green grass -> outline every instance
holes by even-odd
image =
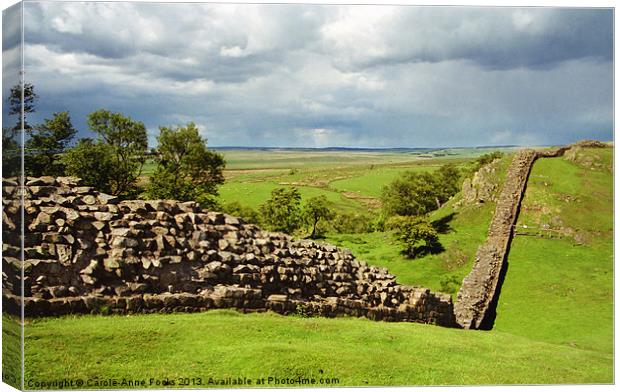
[[[430,217],[431,221],[446,220],[447,230],[439,235],[440,241],[445,250],[438,254],[427,255],[421,258],[411,259],[401,253],[401,246],[394,238],[391,232],[378,232],[362,234],[331,234],[327,236],[326,241],[351,249],[355,255],[373,265],[385,267],[396,276],[399,283],[430,288],[435,291],[449,292],[454,299],[463,279],[470,271],[474,261],[477,248],[484,243],[495,208],[495,202],[489,201],[479,206],[455,206],[461,199],[458,194],[440,209],[432,213]],[[505,177],[505,172],[512,158],[507,155],[501,162],[497,172],[501,183]]]
[[[463,164],[471,159],[463,157],[469,153],[442,156],[434,159],[422,159],[419,154],[404,152],[318,152],[287,150],[276,151],[246,150],[227,150],[223,152],[227,160],[226,181],[219,189],[219,202],[223,205],[234,202],[256,209],[270,198],[272,190],[279,187],[297,187],[302,195],[302,201],[318,195],[325,195],[334,210],[352,213],[375,213],[380,206],[381,190],[399,175],[406,171],[426,171],[435,170],[445,163]]]
[[[21,382],[21,361],[22,357],[21,344],[21,328],[19,319],[14,317],[3,314],[2,321],[2,381],[6,383],[18,389]]]
[[[399,283],[430,288],[431,290],[448,292],[455,297],[461,282],[471,269],[478,246],[484,243],[494,208],[494,204],[490,203],[479,208],[456,212],[449,224],[450,230],[444,234],[440,234],[440,243],[446,248],[443,252],[414,259],[408,258],[401,253],[401,246],[394,238],[392,232],[379,232],[360,234],[331,234],[327,236],[326,241],[351,249],[356,256],[370,264],[385,267],[396,276]],[[447,207],[433,215],[434,219],[439,219],[452,213],[451,208]],[[454,282],[448,291],[441,283],[445,280],[450,280]]]
[[[592,170],[560,158],[538,160],[534,166],[523,203],[523,208],[517,226],[517,232],[530,235],[517,235],[512,244],[509,259],[509,265],[500,298],[495,329],[542,341],[609,353],[613,353],[613,177],[608,170]],[[609,161],[613,151],[609,149],[590,149],[586,154],[596,154]],[[541,224],[558,221],[562,222],[560,229],[546,230]],[[575,240],[576,233],[582,238],[579,242]]]
[[[406,171],[412,171],[419,172],[437,170],[441,165],[430,164],[420,165],[404,167],[394,167],[384,166],[370,169],[360,175],[340,180],[336,180],[330,183],[330,187],[342,192],[353,192],[364,196],[368,196],[378,198],[381,196],[382,188],[397,178]]]
[[[199,378],[206,384],[210,378],[245,377],[252,379],[272,377],[336,378],[339,386],[388,385],[454,385],[487,384],[611,383],[613,358],[611,354],[555,345],[499,332],[464,331],[410,323],[388,323],[348,318],[331,319],[286,317],[273,314],[240,314],[233,311],[212,311],[198,314],[120,316],[87,316],[37,320],[26,327],[26,380],[52,380],[60,377],[72,379],[145,379],[160,379]]]
[[[211,377],[336,377],[340,386],[395,385],[565,384],[613,382],[613,175],[607,168],[613,157],[612,149],[584,150],[602,165],[595,169],[559,158],[538,160],[532,172],[517,227],[520,234],[513,240],[507,275],[502,289],[493,331],[467,331],[416,324],[375,322],[363,319],[341,318],[333,319],[285,317],[269,313],[243,315],[233,311],[213,311],[200,314],[65,317],[34,320],[25,326],[27,379],[88,378],[149,379],[201,378],[204,384]],[[448,217],[449,230],[439,237],[446,251],[414,260],[404,258],[390,233],[329,235],[325,240],[351,249],[358,258],[389,269],[400,283],[428,287],[439,292],[449,277],[459,281],[470,271],[477,247],[484,242],[495,204],[456,207],[458,196],[431,216],[435,220]],[[254,162],[252,171],[238,170],[222,190],[222,198],[257,205],[267,198],[271,190],[283,182],[297,182],[304,198],[323,192],[343,209],[366,209],[358,201],[345,198],[340,193],[347,190],[371,196],[393,173],[419,164],[387,164],[383,166],[303,167],[289,175],[290,168],[265,168],[275,164]],[[433,158],[418,166],[422,171],[437,164]],[[3,336],[18,337],[4,322]],[[506,157],[498,174],[503,177],[510,158]],[[454,296],[459,284],[448,287]]]

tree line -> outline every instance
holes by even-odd
[[[446,228],[444,220],[432,221],[429,214],[440,208],[459,192],[463,181],[484,166],[502,157],[501,152],[493,152],[481,156],[469,164],[459,167],[453,164],[446,164],[431,172],[422,172],[406,171],[382,189],[381,208],[377,217],[373,219],[367,215],[337,211],[324,195],[311,198],[303,204],[300,192],[294,187],[274,189],[269,199],[256,210],[236,202],[222,206],[229,213],[243,217],[266,228],[291,234],[309,233],[310,238],[315,238],[329,231],[341,233],[358,233],[378,231],[392,231],[396,240],[401,244],[403,253],[412,259],[430,253],[441,252],[443,248],[439,241],[439,233]]]
[[[223,156],[207,148],[207,140],[201,136],[194,122],[173,127],[160,126],[156,148],[148,150],[147,132],[143,123],[122,114],[103,109],[92,112],[87,117],[87,124],[95,138],[83,138],[71,145],[77,133],[68,112],[57,112],[40,124],[28,124],[28,115],[35,112],[36,94],[32,85],[23,85],[23,117],[22,115],[22,86],[13,86],[9,99],[9,115],[20,115],[17,124],[11,128],[3,129],[3,170],[6,177],[18,175],[21,167],[19,146],[14,136],[23,128],[28,137],[24,146],[24,168],[27,176],[74,176],[82,178],[85,184],[103,192],[127,198],[168,199],[199,202],[203,208],[220,209],[271,230],[317,238],[330,231],[340,233],[356,233],[378,231],[392,231],[408,257],[413,258],[443,250],[439,240],[440,225],[430,220],[430,213],[440,208],[458,192],[464,179],[471,176],[483,166],[501,157],[499,152],[483,155],[463,168],[448,163],[433,172],[407,171],[387,185],[382,191],[380,212],[375,219],[367,215],[337,211],[324,194],[304,201],[299,190],[293,187],[276,188],[272,192],[270,198],[256,209],[235,202],[218,205],[218,186],[224,183],[223,171],[226,164]],[[149,157],[157,166],[145,182],[141,175]]]
[[[217,186],[224,182],[223,172],[225,161],[223,156],[207,148],[207,140],[200,135],[198,129],[194,123],[172,127],[160,127],[157,147],[148,152],[147,130],[143,123],[123,114],[101,109],[87,115],[87,127],[95,134],[95,138],[82,138],[71,146],[77,132],[72,123],[68,112],[57,112],[40,124],[30,125],[27,120],[30,114],[35,112],[37,96],[32,85],[27,83],[23,87],[23,117],[22,112],[22,85],[12,87],[9,98],[9,115],[18,115],[19,119],[14,127],[3,129],[3,176],[8,177],[18,175],[21,169],[19,142],[16,138],[22,128],[27,136],[24,146],[24,171],[27,176],[74,176],[82,178],[84,183],[106,193],[127,198],[173,199],[183,201],[198,201],[204,208],[216,205]],[[144,165],[151,156],[157,167],[146,183],[140,183]]]

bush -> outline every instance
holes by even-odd
[[[366,215],[361,214],[345,213],[340,212],[335,214],[334,218],[330,222],[334,231],[340,234],[352,234],[374,232],[374,227],[372,218]]]
[[[449,275],[451,276],[446,276],[441,279],[440,282],[440,291],[445,293],[454,294],[455,294],[460,287],[461,283],[461,280],[455,275]]]
[[[413,258],[419,257],[431,253],[438,253],[444,249],[439,242],[438,234],[436,230],[430,222],[424,218],[420,217],[402,216],[397,216],[390,219],[388,223],[388,227],[394,230],[396,239],[400,242],[403,247],[403,251],[408,257]]]

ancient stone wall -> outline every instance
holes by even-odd
[[[572,149],[589,148],[605,148],[610,146],[600,142],[586,140],[567,146],[539,151],[529,150],[519,151],[514,157],[507,174],[488,233],[486,242],[478,249],[474,265],[470,274],[466,276],[457,295],[457,301],[454,307],[456,321],[459,326],[466,329],[491,329],[494,316],[494,304],[498,299],[499,291],[506,269],[506,260],[513,234],[513,228],[517,220],[520,206],[525,190],[530,171],[534,163],[538,158],[559,157]]]
[[[478,249],[474,265],[470,274],[466,276],[458,293],[455,308],[456,322],[465,329],[478,329],[487,315],[491,302],[494,298],[499,283],[512,236],[513,227],[517,219],[520,205],[531,168],[538,155],[535,150],[522,150],[515,155],[509,168],[496,208],[489,230],[486,242]]]
[[[296,240],[284,234],[268,232],[232,216],[202,209],[194,202],[154,201],[122,201],[82,185],[77,178],[28,178],[24,189],[7,180],[3,182],[3,261],[3,303],[8,312],[21,312],[21,283],[24,290],[24,311],[27,316],[61,315],[71,313],[122,313],[192,311],[231,307],[246,311],[275,311],[283,314],[298,313],[331,317],[341,315],[363,316],[374,320],[409,321],[455,326],[450,295],[432,293],[427,289],[399,285],[386,270],[370,266],[355,259],[349,251],[330,245],[304,240]],[[20,191],[24,191],[24,248],[23,281],[21,277],[20,239],[16,223],[21,213],[19,206],[10,204]]]

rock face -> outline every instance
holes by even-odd
[[[3,272],[3,300],[5,309],[19,314],[22,283],[24,294],[24,309],[26,316],[38,316],[93,312],[110,313],[193,311],[232,307],[245,311],[272,310],[283,314],[300,313],[331,317],[341,315],[364,316],[374,320],[409,321],[455,326],[450,295],[432,293],[427,289],[399,285],[386,270],[369,266],[355,259],[350,252],[333,246],[304,240],[298,241],[284,234],[267,232],[238,218],[217,212],[202,210],[196,203],[159,200],[149,201],[121,201],[82,185],[78,178],[28,178],[24,189],[5,179],[3,183]],[[21,209],[14,202],[22,190],[24,194],[24,252],[23,281],[21,275],[19,227]]]
[[[466,179],[463,184],[461,193],[462,199],[459,203],[459,205],[466,204],[481,204],[490,201],[497,201],[495,196],[499,187],[499,183],[498,176],[496,175],[501,159],[496,159],[496,160],[477,171],[471,179]]]

